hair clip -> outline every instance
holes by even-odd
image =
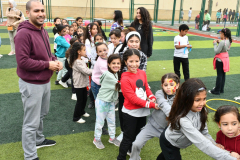
[[[207,90],[203,87],[202,87],[197,90],[200,91]]]
[[[100,42],[95,42],[95,44],[98,44]]]

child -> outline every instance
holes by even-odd
[[[65,64],[66,56],[65,58],[65,53],[70,46],[70,44],[66,41],[64,37],[66,34],[66,26],[60,25],[57,26],[59,36],[55,39],[55,43],[57,44],[57,47],[55,55],[56,55],[58,60],[63,63],[63,69],[58,72],[57,79],[55,82],[56,85],[60,84],[58,83],[61,79],[66,73],[67,71],[64,64]]]
[[[122,27],[120,28],[124,29],[123,24],[123,18],[122,11],[120,10],[115,10],[113,16],[113,22],[111,26],[110,32],[114,29],[118,28],[116,27]],[[110,37],[109,36],[109,41],[111,41]]]
[[[111,42],[108,46],[109,50],[108,55],[109,56],[112,54],[119,54],[119,50],[121,49],[122,45],[120,42],[121,32],[119,29],[115,29],[111,31],[109,35],[109,36],[111,39],[112,44]]]
[[[72,66],[73,72],[73,83],[76,91],[77,99],[77,100],[73,117],[73,121],[74,121],[78,123],[85,123],[85,120],[81,118],[82,116],[87,117],[91,116],[89,114],[85,112],[85,108],[87,101],[87,94],[88,78],[92,73],[92,69],[90,69],[86,66],[85,61],[80,58],[86,56],[86,49],[84,44],[78,42],[74,43],[70,51],[70,62],[69,64],[71,68]]]
[[[183,18],[184,13],[183,9],[181,9],[180,17],[180,21],[181,19],[183,24],[184,23]]]
[[[59,17],[55,17],[57,18],[54,18],[54,23],[55,27],[53,29],[53,33],[54,35],[59,32],[57,30],[57,25],[61,24],[61,19]]]
[[[84,33],[84,41],[86,48],[87,54],[87,56],[90,60],[91,56],[91,48],[94,47],[94,37],[97,33],[101,33],[101,32],[97,24],[93,23],[91,23],[87,25],[86,29],[87,30],[85,35]]]
[[[127,34],[121,49],[120,48],[119,54],[122,58],[123,57],[126,50],[129,49],[137,49],[140,54],[140,62],[139,69],[145,71],[146,71],[147,62],[147,58],[146,55],[142,52],[138,50],[140,47],[140,45],[141,37],[139,33],[135,31],[132,31]],[[123,133],[123,116],[122,109],[124,101],[124,97],[121,91],[119,94],[119,107],[118,112],[119,110],[119,116],[121,131],[122,131],[120,135],[119,135],[117,139],[120,141],[122,141]],[[121,65],[125,67],[123,67],[122,72],[126,72],[127,70],[127,66]]]
[[[226,29],[222,29],[221,32],[220,37],[222,41],[216,40],[213,41],[215,55],[213,63],[214,69],[217,69],[217,75],[215,88],[214,88],[208,92],[213,94],[217,95],[220,95],[220,93],[224,93],[225,79],[226,72],[230,71],[229,58],[228,50],[230,50],[231,44],[232,43],[231,32],[228,28],[224,28]],[[217,44],[218,42],[218,46]]]
[[[104,31],[103,32],[102,26],[102,22],[99,20],[95,21],[94,23],[98,25],[100,29],[105,41],[107,40],[107,38]]]
[[[66,35],[64,37],[66,41],[70,44],[70,43],[71,35],[70,37],[69,32],[70,30],[68,24],[66,27]]]
[[[93,48],[92,46],[91,53],[91,68],[93,69],[96,62],[97,54],[96,50],[96,46],[94,46]],[[95,45],[100,42],[103,43],[103,38],[102,34],[96,34],[94,37],[94,41]]]
[[[97,56],[98,54],[97,60],[94,66],[92,77],[91,85],[91,89],[95,100],[96,100],[97,95],[101,86],[100,82],[100,78],[102,74],[106,71],[107,71],[107,60],[108,48],[106,44],[100,42],[96,44],[96,48]]]
[[[236,106],[231,106],[227,105],[226,106],[222,106],[218,108],[215,114],[214,119],[214,120],[218,125],[220,129],[220,130],[217,134],[216,143],[220,144],[226,150],[230,152],[233,157],[240,158],[240,125],[240,114],[238,108],[234,107]]]
[[[99,149],[103,149],[105,148],[101,141],[102,128],[103,128],[105,119],[107,120],[109,133],[110,138],[108,142],[113,144],[119,147],[120,146],[120,142],[115,138],[116,127],[115,120],[115,103],[114,103],[118,98],[118,93],[120,89],[120,85],[118,75],[119,77],[119,71],[121,67],[121,60],[119,55],[117,54],[112,54],[108,59],[108,71],[104,72],[100,78],[100,81],[101,87],[98,94],[95,103],[96,109],[96,119],[94,137],[95,137],[93,142],[96,146]]]
[[[187,22],[189,23],[191,18],[192,12],[192,7],[191,7],[188,13],[188,21]]]
[[[75,89],[73,85],[72,70],[71,66],[70,68],[69,65],[70,53],[71,47],[68,47],[70,48],[66,51],[65,56],[66,57],[65,66],[68,71],[64,76],[59,82],[59,84],[66,88],[68,88],[68,86],[66,82],[69,82],[69,78],[71,78],[72,95],[72,97],[71,99],[73,100],[77,100],[76,93]],[[72,38],[70,41],[70,44],[72,47],[73,43],[78,42],[78,39],[76,38]]]
[[[154,110],[150,116],[149,116],[147,125],[145,126],[137,136],[135,141],[133,142],[132,147],[132,152],[130,158],[130,160],[140,160],[140,153],[141,149],[149,139],[156,137],[160,138],[159,137],[168,124],[166,120],[166,116],[167,118],[171,109],[176,92],[179,86],[180,80],[178,76],[176,74],[172,73],[168,73],[163,76],[161,80],[162,85],[162,89],[157,91],[155,95],[156,95],[157,103],[159,106],[160,110]]]
[[[76,20],[77,26],[79,26],[77,27],[82,26],[83,22],[83,19],[81,17],[77,17]]]
[[[78,29],[77,24],[78,23],[74,22],[73,21],[72,26],[74,30],[74,32],[77,32],[77,27]]]
[[[69,34],[72,39],[73,37],[74,30],[73,26],[69,26]]]
[[[68,26],[68,21],[66,19],[62,19],[62,25],[67,26]]]
[[[132,31],[136,31],[135,28],[131,27],[129,27],[126,29],[121,30],[121,34],[120,41],[122,44],[125,40],[125,38],[128,33]]]
[[[121,80],[121,89],[123,94],[125,98],[124,105],[122,109],[123,115],[123,124],[124,130],[123,139],[120,145],[119,151],[118,160],[126,159],[127,152],[130,150],[131,152],[132,142],[133,142],[143,126],[145,126],[146,122],[146,118],[150,113],[150,108],[159,109],[157,104],[154,103],[156,99],[149,88],[148,85],[146,74],[145,72],[139,69],[140,55],[139,51],[135,49],[128,49],[123,56],[123,62],[124,66],[121,67],[127,66],[127,72],[122,73]],[[150,101],[147,100],[149,97]]]
[[[83,27],[79,26],[78,28],[77,26],[77,30],[78,31],[74,32],[74,36],[76,36],[80,34],[83,34],[84,32]]]
[[[183,83],[178,91],[174,101],[168,118],[169,125],[163,132],[160,137],[160,145],[163,152],[158,156],[157,160],[181,160],[180,148],[186,148],[193,144],[199,149],[206,154],[215,159],[220,160],[237,160],[233,157],[229,153],[217,147],[214,141],[211,136],[208,132],[207,121],[206,96],[207,96],[206,87],[200,79],[193,78],[188,80]]]
[[[91,52],[91,69],[93,69],[96,62],[97,56],[96,47],[92,47]],[[90,88],[89,94],[90,100],[90,104],[89,102],[88,108],[92,109],[95,108],[95,104],[93,94],[91,89]],[[103,36],[100,34],[96,34],[94,37],[95,46],[97,43],[101,43],[99,42],[103,43]]]
[[[181,78],[180,71],[180,66],[182,62],[182,64],[183,71],[185,82],[188,78],[189,80],[189,67],[188,54],[189,52],[187,48],[192,48],[191,44],[190,46],[189,43],[188,38],[186,35],[189,29],[189,27],[185,24],[183,24],[179,26],[179,31],[180,31],[179,35],[175,36],[174,41],[175,50],[174,53],[174,61],[173,59],[174,66],[174,70],[175,74],[177,74],[179,78]]]

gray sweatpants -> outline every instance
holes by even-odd
[[[22,100],[23,104],[24,115],[23,119],[22,136],[22,145],[24,152],[24,156],[25,160],[31,160],[37,158],[37,152],[36,145],[41,144],[45,139],[44,135],[43,134],[43,121],[44,117],[48,114],[49,110],[50,98],[50,82],[46,84],[39,85],[27,83],[20,78],[19,81],[19,86]]]
[[[135,140],[132,145],[132,150],[131,155],[129,160],[138,160],[142,159],[140,157],[140,153],[142,148],[146,143],[149,140],[155,137],[159,138],[164,129],[163,128],[161,132],[158,130],[148,122],[146,125],[137,136]]]

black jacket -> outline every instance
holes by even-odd
[[[152,48],[154,39],[153,38],[153,33],[152,26],[150,23],[149,28],[149,33],[147,37],[146,39],[146,37],[142,27],[141,26],[141,30],[139,27],[140,24],[138,23],[135,24],[135,27],[133,23],[134,23],[133,21],[131,24],[131,27],[134,27],[136,30],[141,36],[141,44],[140,42],[141,51],[148,57],[150,57],[152,54]],[[139,28],[140,30],[138,30]]]

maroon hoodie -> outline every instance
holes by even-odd
[[[49,38],[48,34],[42,26],[41,29],[36,28],[35,26],[28,21],[24,21],[19,25],[16,36],[15,36],[14,40],[16,48],[15,47],[17,66],[17,73],[20,78],[26,82],[34,84],[45,84],[49,82],[51,77],[53,73],[53,71],[49,70],[49,61],[55,61],[56,59],[52,54],[51,52]]]

